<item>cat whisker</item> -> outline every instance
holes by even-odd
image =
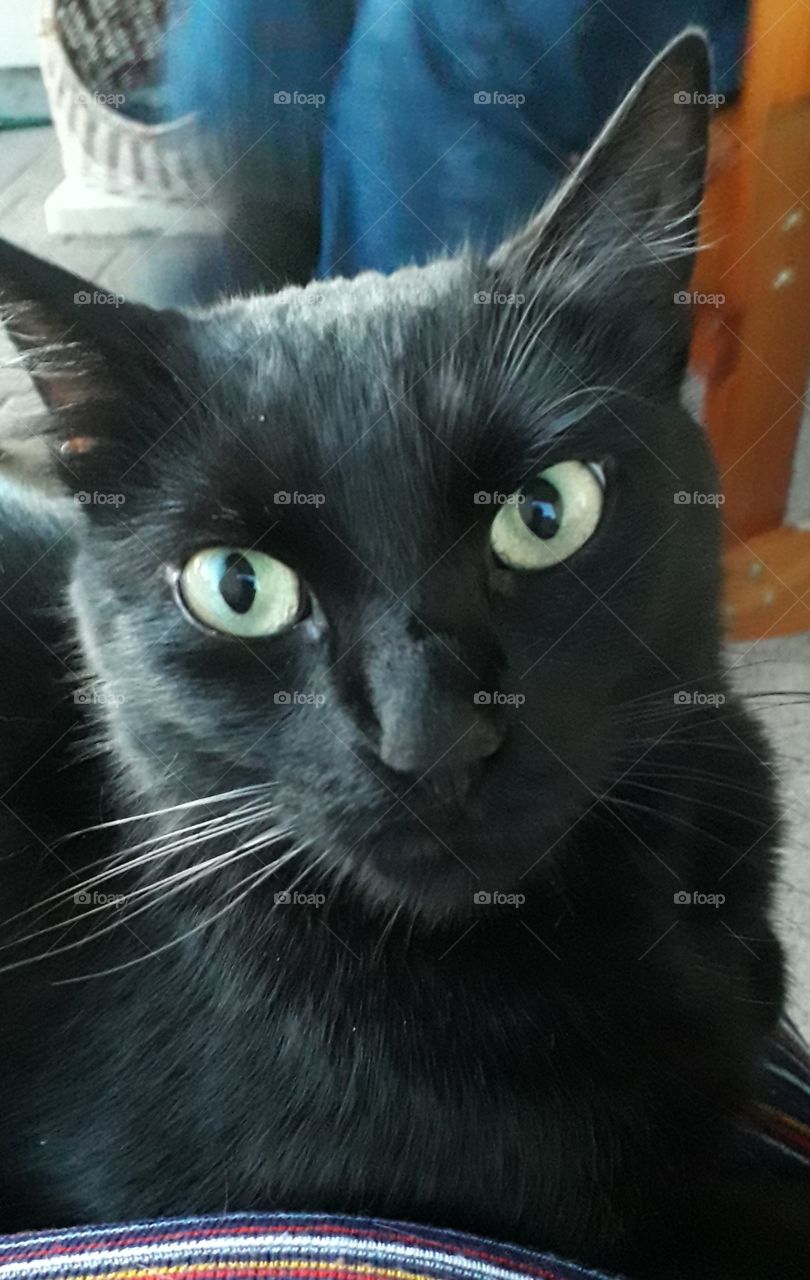
[[[622,778],[621,787],[630,786],[663,796],[683,800],[702,807],[714,809],[729,816],[744,820],[767,829],[771,824],[767,821],[756,819],[750,815],[743,812],[696,796],[677,792],[636,780],[630,772]],[[612,793],[608,792],[606,798],[613,798]]]
[[[327,848],[313,860],[307,863],[302,869],[300,873],[286,888],[286,892],[292,894],[305,879],[311,876],[314,871],[331,855],[331,849]],[[280,903],[276,902],[271,909],[273,912],[279,909]]]
[[[235,890],[248,886],[228,901],[225,906],[178,937],[141,956],[101,971],[58,980],[53,985],[60,986],[112,975],[142,963],[180,945],[204,929],[210,928],[217,921],[227,914],[287,862],[304,851],[307,846],[303,844],[296,847],[275,863],[251,873],[235,886]]]
[[[256,784],[252,784],[210,797],[200,797],[193,800],[171,805],[164,808],[110,820],[72,832],[65,840],[110,828],[148,819],[159,817],[191,808],[208,805],[264,791],[274,784],[270,781]]]
[[[270,843],[276,843],[289,836],[290,832],[282,831],[271,836],[265,833],[226,853],[217,855],[201,868],[192,866],[177,874],[153,885],[144,886],[126,897],[140,898],[147,895],[149,900],[132,912],[122,914],[107,926],[81,938],[48,951],[0,967],[1,973],[85,946],[131,920],[176,896],[198,881],[209,877],[213,872],[255,853],[257,848]],[[62,922],[0,946],[0,951],[32,941],[42,934],[64,926],[66,922]],[[295,851],[291,851],[268,864],[270,875],[289,861]],[[178,880],[169,891],[160,897],[155,897],[166,884]],[[110,910],[107,903],[84,914],[96,914],[98,910]],[[261,871],[268,869],[262,866]]]
[[[108,860],[114,870],[119,869],[119,864],[130,854],[135,853],[168,839],[171,843],[166,848],[167,852],[192,846],[205,840],[227,833],[231,828],[236,829],[254,819],[269,818],[279,811],[277,806],[267,805],[266,801],[259,801],[255,803],[187,827],[156,834],[135,845],[126,848],[112,855]]]
[[[688,829],[734,853],[738,852],[736,846],[722,839],[706,829],[668,812],[660,811],[649,805],[614,795],[607,797],[601,797],[596,808],[602,807],[609,812],[612,805],[624,807],[652,815],[659,820]]]
[[[271,807],[248,807],[238,822],[231,821],[237,813],[223,815],[216,819],[207,820],[205,827],[195,835],[173,842],[170,835],[168,844],[159,845],[159,841],[168,839],[165,833],[152,837],[147,841],[104,858],[91,865],[105,864],[105,870],[78,883],[71,884],[3,921],[1,927],[6,927],[15,921],[44,908],[49,908],[42,913],[48,915],[62,901],[94,889],[99,885],[115,877],[122,877],[133,870],[150,862],[168,857],[208,840],[238,831],[253,821],[270,817],[276,810]],[[126,855],[157,841],[159,846],[125,862]]]
[[[745,795],[768,799],[772,793],[760,790],[753,790],[749,787],[735,783],[720,775],[692,768],[668,761],[659,768],[649,767],[650,757],[645,757],[637,768],[631,765],[625,777],[629,778],[638,776],[666,781],[673,776],[689,781],[704,782],[712,786],[718,786],[724,790],[733,790]],[[617,763],[622,764],[628,759],[617,757]]]

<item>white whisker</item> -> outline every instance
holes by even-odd
[[[104,870],[77,883],[72,884],[37,902],[3,921],[0,927],[4,928],[15,921],[40,910],[47,916],[61,902],[91,890],[110,879],[123,876],[138,867],[191,848],[203,841],[224,836],[240,829],[253,820],[266,819],[276,813],[276,807],[256,804],[216,817],[177,832],[157,834],[136,845],[97,860],[90,866],[106,865]],[[167,838],[169,843],[155,848],[127,861],[121,861],[128,855]],[[197,833],[180,840],[172,839],[184,831]],[[232,820],[238,815],[242,815],[238,822]]]
[[[270,835],[264,833],[226,853],[215,856],[201,867],[193,866],[156,884],[145,886],[127,896],[137,898],[147,896],[151,899],[134,911],[120,917],[103,928],[88,935],[47,952],[2,966],[0,972],[5,972],[83,947],[156,906],[160,905],[219,868],[251,855],[260,846],[275,843],[288,836],[289,832],[283,831]],[[65,925],[64,920],[58,925],[49,926],[26,937],[3,945],[0,950],[31,941],[41,934]],[[289,852],[260,870],[267,870],[271,874],[287,863],[300,848]],[[180,880],[169,891],[159,898],[155,896],[171,880]],[[109,910],[108,904],[102,904],[84,915],[96,914],[100,910]]]
[[[304,850],[305,844],[296,847],[276,863],[269,866],[260,868],[239,882],[237,889],[244,885],[249,886],[231,900],[220,910],[181,935],[157,948],[148,954],[101,971],[69,978],[57,980],[54,985],[59,986],[111,975],[142,963],[180,945],[202,930],[209,927],[240,903],[256,888],[282,865]]]

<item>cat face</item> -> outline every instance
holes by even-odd
[[[486,260],[469,254],[389,277],[366,275],[234,302],[197,316],[158,314],[139,306],[68,308],[78,282],[7,247],[0,268],[19,320],[11,322],[52,411],[47,430],[60,472],[85,510],[71,598],[88,664],[101,683],[107,728],[132,786],[168,804],[255,785],[271,787],[278,820],[301,855],[355,885],[359,893],[432,916],[470,910],[476,893],[535,887],[617,774],[632,703],[672,697],[712,671],[717,658],[717,529],[711,503],[680,505],[678,492],[712,494],[717,488],[701,433],[677,406],[688,336],[677,296],[688,279],[702,167],[706,109],[678,99],[707,89],[705,46],[687,34],[653,64],[560,195],[527,228]],[[69,328],[74,347],[46,345]]]

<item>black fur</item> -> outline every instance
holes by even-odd
[[[194,317],[71,302],[82,284],[6,245],[0,254],[0,297],[48,405],[44,472],[90,500],[40,508],[7,500],[2,565],[3,897],[0,1226],[15,1229],[160,1214],[276,1208],[379,1214],[480,1231],[641,1275],[761,1276],[801,1276],[810,1236],[805,1194],[734,1172],[734,1122],[750,1098],[782,1000],[781,959],[769,922],[778,822],[766,746],[729,686],[718,649],[719,523],[712,504],[678,505],[674,493],[718,489],[705,441],[677,404],[688,335],[673,295],[689,281],[691,254],[673,255],[673,235],[693,236],[706,130],[704,108],[675,104],[673,90],[708,88],[704,42],[690,33],[662,54],[559,201],[495,255],[242,300]],[[603,464],[607,502],[598,532],[570,562],[542,573],[509,573],[487,546],[494,507],[474,503],[477,491],[513,492],[536,468],[572,458]],[[245,642],[205,633],[177,606],[176,573],[198,548],[257,547],[292,565],[311,590],[311,613],[283,637]],[[152,838],[165,856],[111,874],[88,891],[125,895],[122,907],[73,901],[98,862]],[[242,787],[269,807],[236,833],[201,827],[200,842],[170,851],[178,828],[240,813]],[[159,878],[193,868],[255,836],[252,854],[155,891]],[[678,905],[678,890],[725,894],[719,908]],[[525,304],[476,304],[477,291],[524,294]],[[323,495],[321,505],[274,502],[278,491]],[[290,861],[251,887],[244,880],[292,849]],[[407,764],[392,768],[384,744],[408,742]],[[477,903],[476,893],[522,895],[521,905]],[[319,905],[273,901],[292,885]],[[476,691],[524,697],[480,705]],[[311,701],[279,704],[280,691],[298,691]],[[7,442],[9,466],[31,447]]]

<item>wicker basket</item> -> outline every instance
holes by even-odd
[[[184,202],[207,191],[222,171],[213,141],[202,134],[191,115],[173,120],[161,119],[160,63],[166,34],[166,0],[42,0],[41,67],[60,147],[66,177],[113,195]]]

